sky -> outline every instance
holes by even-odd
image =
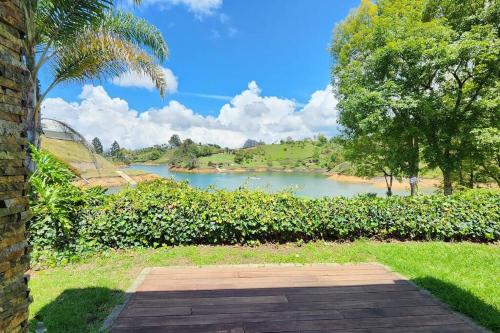
[[[359,0],[143,0],[142,6],[134,8],[124,0],[121,6],[160,28],[169,48],[169,57],[162,65],[168,85],[167,95],[162,98],[154,88],[150,80],[137,73],[126,73],[109,81],[60,85],[49,94],[43,105],[42,116],[66,121],[90,140],[97,135],[107,148],[116,139],[122,147],[137,148],[166,143],[172,134],[178,134],[183,139],[190,137],[196,142],[213,143],[233,148],[242,146],[246,139],[262,140],[270,144],[290,136],[297,139],[308,137],[321,133],[330,136],[338,133],[336,100],[332,91],[330,75],[332,60],[328,51],[333,27],[347,15],[349,10],[359,5]],[[50,81],[50,71],[47,67],[41,74],[42,87]]]

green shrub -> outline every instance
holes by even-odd
[[[353,240],[359,238],[409,240],[486,241],[496,241],[500,239],[500,191],[477,190],[460,193],[448,197],[440,195],[408,197],[376,198],[369,196],[346,198],[300,199],[288,193],[269,194],[244,189],[232,192],[222,190],[206,191],[193,188],[184,183],[161,179],[140,185],[135,189],[128,189],[81,209],[74,227],[78,229],[69,241],[73,244],[91,244],[94,250],[109,248],[152,247],[183,244],[253,244],[257,242],[276,242],[307,241],[319,239],[332,240]],[[44,241],[35,237],[33,241],[35,246]]]
[[[28,240],[35,247],[32,256],[36,259],[55,251],[63,253],[75,253],[90,250],[89,244],[84,242],[80,236],[81,229],[78,225],[83,210],[94,205],[99,205],[101,200],[104,200],[104,190],[98,187],[87,190],[83,190],[73,185],[72,181],[75,177],[66,165],[47,152],[37,151],[32,145],[31,153],[37,168],[30,178],[31,187],[30,196],[30,204],[33,217],[28,223]]]

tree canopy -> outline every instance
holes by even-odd
[[[360,6],[335,28],[331,50],[335,63],[332,74],[333,82],[339,98],[340,121],[347,137],[357,140],[373,140],[374,144],[390,148],[381,152],[381,157],[399,156],[391,162],[393,168],[399,170],[408,176],[418,176],[420,162],[424,161],[431,168],[438,168],[443,172],[444,190],[448,195],[452,190],[452,181],[468,157],[474,156],[478,148],[474,144],[474,131],[493,126],[498,129],[499,119],[499,56],[500,48],[498,20],[499,3],[485,0],[467,0],[459,3],[449,0],[380,0],[375,4],[368,0],[363,0]]]

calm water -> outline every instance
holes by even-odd
[[[212,186],[223,189],[234,190],[242,186],[246,186],[252,189],[258,188],[269,192],[273,192],[283,190],[291,190],[298,196],[316,198],[326,196],[353,196],[362,193],[376,193],[380,196],[385,196],[385,189],[376,187],[369,184],[356,184],[334,181],[321,174],[305,173],[267,172],[227,173],[200,174],[171,172],[166,165],[151,166],[149,165],[133,165],[128,168],[130,170],[141,170],[167,178],[172,178],[179,181],[184,180],[188,180],[190,185],[203,189]],[[393,191],[397,194],[407,194],[407,191]]]

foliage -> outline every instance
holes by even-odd
[[[202,157],[198,159],[199,167],[209,167],[208,162],[227,169],[236,168],[256,169],[263,168],[270,168],[274,170],[284,169],[313,170],[322,169],[340,171],[336,168],[345,163],[343,152],[343,148],[338,140],[330,140],[322,144],[318,140],[314,141],[308,140],[299,140],[277,144],[260,144],[256,147],[226,151],[217,153],[207,157]]]
[[[114,156],[116,157],[119,153],[121,149],[120,146],[116,140],[114,140],[109,150],[109,155]]]
[[[49,92],[59,83],[111,78],[131,70],[149,76],[163,96],[166,89],[166,83],[162,68],[158,63],[164,60],[168,54],[167,46],[160,31],[143,19],[114,8],[114,0],[75,1],[57,0],[22,0],[21,4],[25,13],[26,29],[26,36],[23,40],[26,63],[31,79],[27,92],[33,103],[34,111],[28,115],[28,140],[38,146],[38,133],[40,126],[40,115],[42,102]],[[43,66],[50,69],[49,85],[43,90],[38,92],[39,84],[38,76]],[[137,4],[141,1],[133,1]]]
[[[471,132],[472,136],[472,143],[474,146],[476,155],[475,159],[481,168],[483,172],[496,181],[497,184],[500,188],[500,128],[489,127],[488,128],[476,129]]]
[[[33,216],[28,225],[29,235],[29,242],[35,246],[33,257],[37,258],[45,252],[57,251],[66,252],[64,251],[75,252],[75,247],[86,246],[78,242],[80,229],[76,225],[80,219],[81,210],[96,204],[102,199],[104,190],[100,188],[93,188],[89,190],[83,190],[75,186],[71,182],[74,176],[66,166],[49,153],[36,150],[35,146],[31,146],[31,152],[37,168],[30,178],[31,187],[30,204]]]
[[[129,189],[82,207],[83,200],[75,200],[77,207],[67,206],[78,215],[71,215],[72,233],[51,232],[51,224],[35,223],[31,225],[31,242],[36,247],[63,244],[71,249],[86,250],[80,244],[90,244],[93,250],[110,248],[153,247],[164,245],[195,244],[252,244],[262,242],[312,241],[317,239],[332,240],[351,240],[359,238],[414,240],[451,240],[496,241],[500,239],[500,193],[496,191],[466,191],[449,197],[440,195],[430,196],[379,198],[362,196],[350,199],[340,197],[309,200],[298,198],[288,193],[269,194],[242,189],[234,192],[219,190],[210,192],[193,188],[184,183],[161,179],[145,184],[141,184],[135,189]],[[47,217],[40,209],[36,218],[41,221]]]
[[[103,147],[101,142],[99,138],[97,137],[96,137],[92,140],[92,144],[94,149],[97,154],[102,154],[103,152]]]
[[[175,149],[169,161],[169,164],[175,167],[193,169],[198,166],[198,158],[200,157],[209,156],[215,153],[220,152],[220,147],[216,145],[211,145],[195,144],[192,140],[188,138],[179,146]]]
[[[180,146],[182,142],[180,138],[177,134],[173,134],[169,140],[169,144],[173,147],[178,147]]]
[[[358,8],[336,27],[331,52],[336,61],[333,73],[333,80],[339,94],[340,123],[345,127],[348,137],[374,139],[392,155],[400,158],[395,160],[386,155],[389,162],[397,162],[394,169],[401,170],[408,176],[417,175],[422,156],[429,168],[439,168],[443,174],[445,194],[451,193],[453,176],[467,160],[477,165],[472,136],[473,131],[498,123],[498,90],[500,73],[499,66],[500,45],[498,26],[495,22],[500,8],[484,0],[467,0],[467,7],[460,2],[445,0],[432,1],[398,0],[386,0],[375,3],[364,0]]]

